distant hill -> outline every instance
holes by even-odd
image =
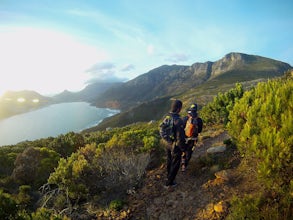
[[[114,103],[122,110],[127,110],[146,101],[150,101],[157,98],[168,95],[169,96],[181,94],[204,83],[211,81],[224,81],[229,83],[247,81],[263,78],[269,78],[282,75],[288,69],[292,68],[289,64],[264,57],[239,53],[229,53],[221,59],[215,62],[195,63],[190,66],[171,65],[171,66],[166,65],[156,68],[129,81],[120,85],[107,90],[103,93],[99,95],[93,104],[100,107],[112,107],[111,104]]]
[[[169,105],[171,97],[162,97],[149,102],[145,102],[139,105],[138,106],[110,117],[104,119],[98,126],[87,129],[82,132],[89,132],[99,130],[104,130],[111,127],[121,127],[138,122],[142,122],[151,121],[152,119],[156,120],[162,117],[165,113],[169,111],[170,105]]]
[[[83,90],[82,90],[78,92],[71,92],[67,90],[65,90],[61,93],[54,96],[52,98],[54,101],[59,103],[62,102],[73,102],[77,101],[90,102],[94,102],[100,94],[104,92],[114,86],[118,86],[123,83],[121,82],[98,82],[87,85]]]
[[[68,102],[86,102],[93,103],[99,95],[109,89],[113,86],[119,86],[123,82],[96,82],[87,86],[82,90],[78,92],[71,92],[65,89],[63,92],[52,97],[47,97],[40,94],[34,91],[27,90],[19,91],[8,91],[1,96],[0,97],[0,119],[6,118],[14,115],[23,113],[43,107],[52,104]]]
[[[52,99],[49,97],[43,96],[36,92],[34,91],[25,90],[21,91],[9,91],[5,93],[0,98],[0,119],[12,116],[18,114],[22,113],[42,107],[47,105],[52,104]]]

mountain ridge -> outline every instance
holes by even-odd
[[[106,104],[109,103],[116,102],[123,111],[139,104],[144,101],[148,101],[166,95],[176,95],[195,87],[207,81],[213,80],[221,75],[232,72],[237,73],[244,72],[252,79],[280,76],[287,70],[292,68],[289,64],[268,58],[254,55],[233,52],[226,55],[221,59],[214,62],[208,61],[204,63],[195,63],[190,66],[176,65],[163,65],[154,69],[116,87],[106,91],[98,96],[93,104],[99,107],[113,107]],[[245,81],[250,80],[242,74],[238,74],[239,81],[243,81],[241,78],[245,78]]]
[[[138,77],[130,82],[127,82],[128,88],[123,84],[119,91],[120,101],[117,105],[118,100],[111,100],[118,106],[122,107],[121,113],[105,119],[97,126],[84,131],[87,132],[105,129],[109,127],[121,127],[125,125],[142,121],[146,121],[159,120],[168,110],[171,98],[178,98],[182,100],[185,108],[192,103],[196,102],[200,107],[206,104],[219,92],[224,92],[235,86],[235,83],[242,83],[246,89],[247,89],[261,81],[265,81],[271,78],[282,76],[286,70],[293,69],[289,64],[271,59],[259,56],[236,53],[230,53],[221,59],[215,62],[208,61],[204,63],[195,63],[191,66],[165,65],[154,69]],[[145,95],[143,102],[137,102],[133,101],[130,103],[121,103],[123,96],[128,97],[128,95],[137,95],[138,98],[140,94],[132,84],[141,83],[139,90],[143,92],[142,81],[156,81],[151,75],[154,75],[166,84],[173,81],[175,88],[177,82],[181,88],[172,92],[165,87],[160,81],[157,85],[147,86],[152,88],[155,93],[152,97]],[[159,92],[155,90],[157,88],[164,92],[162,96],[158,96]],[[108,93],[106,93],[103,102],[106,103]],[[171,70],[175,67],[179,71],[176,73]],[[101,107],[101,103],[97,102],[96,105]],[[180,82],[185,80],[185,83]],[[115,94],[110,97],[115,97]]]
[[[144,103],[149,107],[152,106],[152,101],[166,97],[174,97],[186,93],[199,87],[204,88],[202,85],[209,85],[205,89],[214,88],[221,84],[232,84],[238,82],[251,81],[261,79],[265,79],[282,75],[287,70],[293,68],[290,64],[257,55],[250,55],[236,52],[232,52],[227,54],[222,58],[214,62],[210,61],[202,63],[196,62],[191,65],[164,65],[160,66],[140,75],[133,79],[123,83],[119,82],[114,83],[98,82],[90,84],[82,90],[78,92],[71,92],[66,90],[52,97],[46,97],[39,94],[40,100],[44,100],[46,105],[57,103],[81,101],[88,102],[97,107],[106,108],[111,108],[120,109],[121,113],[126,112]],[[23,108],[19,111],[14,111],[14,106],[10,103],[7,108],[7,103],[1,101],[0,105],[4,112],[0,118],[8,117],[14,114],[22,113],[32,109],[32,105],[26,108]],[[3,101],[5,96],[1,96]],[[16,94],[21,95],[21,92]]]

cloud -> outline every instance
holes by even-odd
[[[85,84],[86,85],[95,83],[100,82],[124,82],[128,80],[127,78],[122,78],[115,76],[111,76],[113,77],[105,78],[92,78],[86,81]]]
[[[152,55],[154,52],[154,46],[151,44],[147,46],[147,54]]]
[[[116,67],[114,63],[106,62],[102,62],[104,63],[97,63],[92,66],[92,67],[87,70],[85,71],[90,74],[96,76],[101,76],[101,77],[105,75],[111,74],[111,75],[115,73],[115,69]]]
[[[135,66],[131,64],[127,64],[129,65],[125,65],[125,66],[121,68],[121,71],[125,72],[130,71],[136,68],[135,67]]]
[[[172,62],[177,63],[187,61],[189,58],[189,56],[185,54],[181,53],[174,53],[176,54],[172,54],[164,60]]]
[[[86,73],[87,73],[90,75],[89,80],[87,80],[85,84],[89,84],[97,82],[120,82],[125,81],[128,79],[124,77],[123,78],[119,77],[116,75],[117,69],[115,64],[110,62],[103,62],[101,63],[97,63],[87,70],[86,69]],[[125,67],[132,68],[133,68],[132,64]]]

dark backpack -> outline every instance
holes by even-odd
[[[168,142],[173,142],[175,140],[174,133],[174,119],[170,113],[169,115],[165,116],[165,117],[161,123],[160,123],[159,127],[159,131],[161,138]]]
[[[196,116],[197,117],[187,116],[188,118],[186,122],[185,131],[186,138],[187,137],[197,137],[200,132],[202,131],[203,123],[202,119],[201,118]]]

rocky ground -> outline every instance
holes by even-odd
[[[132,192],[128,197],[127,205],[117,216],[104,219],[129,219],[133,220],[144,219],[173,220],[205,220],[225,219],[229,211],[230,202],[233,196],[242,194],[254,190],[253,175],[246,176],[238,168],[241,158],[236,149],[227,147],[224,152],[211,152],[211,150],[223,150],[223,141],[229,138],[228,133],[224,131],[220,133],[213,134],[199,143],[192,156],[190,163],[185,172],[179,171],[176,180],[178,184],[173,190],[164,189],[164,184],[166,180],[166,169],[165,165],[155,169],[148,171],[142,187]],[[103,219],[103,216],[99,216]]]

